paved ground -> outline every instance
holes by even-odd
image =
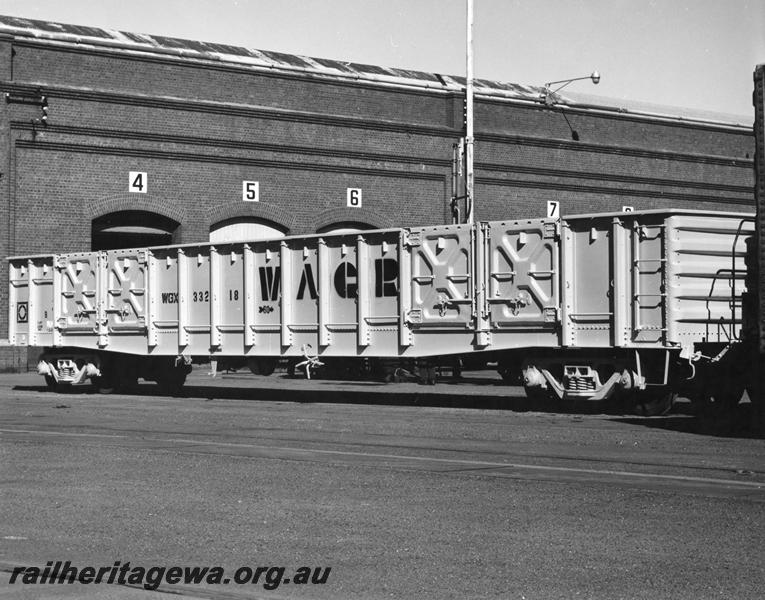
[[[765,441],[749,432],[745,405],[732,423],[710,422],[682,412],[661,418],[522,412],[501,407],[523,407],[519,391],[476,376],[459,385],[362,384],[224,375],[213,383],[195,371],[185,398],[160,397],[148,383],[135,394],[103,396],[84,390],[61,395],[46,392],[34,375],[0,375],[0,597],[17,598],[350,598],[761,598],[765,583]],[[59,560],[82,566],[106,567],[130,561],[131,567],[220,565],[229,577],[240,566],[284,566],[286,577],[302,566],[332,568],[325,585],[227,585],[163,585],[155,592],[120,585],[10,585],[14,566],[43,566]]]

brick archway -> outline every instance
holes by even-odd
[[[305,231],[300,233],[314,233],[335,224],[352,223],[367,225],[371,228],[376,229],[382,229],[396,227],[393,219],[374,210],[366,208],[357,208],[339,207],[325,210],[319,213],[316,218],[311,231]]]
[[[246,203],[240,201],[217,205],[208,209],[206,226],[208,231],[218,224],[231,219],[257,219],[272,223],[284,230],[285,235],[295,234],[297,221],[296,217],[272,205],[256,203]]]
[[[178,207],[168,201],[161,199],[148,199],[136,194],[121,194],[100,199],[86,205],[85,211],[86,217],[91,220],[112,213],[127,211],[140,211],[158,214],[176,221],[182,227],[184,214]]]

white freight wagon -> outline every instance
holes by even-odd
[[[688,379],[700,357],[721,351],[740,334],[746,236],[753,234],[753,221],[750,215],[700,211],[660,210],[636,212],[397,229],[299,237],[244,243],[200,244],[10,258],[9,343],[45,347],[38,369],[50,385],[94,380],[104,389],[146,377],[171,387],[182,385],[192,359],[247,361],[253,370],[268,373],[281,357],[316,357],[323,362],[339,359],[430,359],[486,353],[504,370],[521,374],[529,396],[602,399],[627,390],[646,401],[671,397],[680,381]]]

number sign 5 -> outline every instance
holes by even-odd
[[[252,202],[259,202],[259,181],[246,181],[246,180],[242,182],[242,197],[243,201]]]

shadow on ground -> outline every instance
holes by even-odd
[[[672,414],[662,417],[620,417],[611,419],[616,422],[639,425],[645,427],[698,435],[744,439],[765,439],[765,419],[752,403],[740,403],[732,411],[712,413],[698,413],[689,406],[686,414]]]
[[[480,395],[439,392],[428,386],[421,386],[423,391],[399,390],[393,389],[397,384],[333,382],[330,389],[323,389],[319,386],[307,388],[293,387],[281,387],[277,383],[259,387],[239,386],[186,385],[177,397],[211,400],[220,399],[306,403],[331,403],[404,406],[420,406],[524,411],[529,410],[524,392],[505,387],[492,387],[489,393],[483,391]],[[30,391],[65,398],[69,395],[97,395],[96,390],[91,386],[79,386],[57,392],[50,391],[44,386],[19,386],[12,388],[17,391]],[[132,395],[148,397],[167,396],[153,383],[142,383],[129,391],[123,392]]]
[[[374,381],[338,381],[316,380],[310,382],[285,376],[253,380],[242,378],[242,384],[234,377],[223,380],[225,385],[189,383],[177,397],[208,400],[234,400],[300,403],[336,403],[345,404],[434,407],[512,411],[519,412],[535,411],[556,414],[605,414],[613,421],[646,427],[693,434],[720,437],[761,439],[765,437],[765,422],[750,403],[739,404],[731,414],[699,414],[689,402],[678,402],[669,415],[661,417],[643,417],[626,414],[621,410],[590,402],[563,406],[559,403],[533,404],[527,398],[522,388],[507,385],[500,381],[468,378],[434,386],[410,384],[383,383]],[[13,390],[35,392],[61,398],[63,404],[68,395],[98,395],[91,385],[78,386],[55,393],[44,386],[16,385]],[[132,389],[122,393],[144,397],[166,397],[154,383],[141,383]]]

